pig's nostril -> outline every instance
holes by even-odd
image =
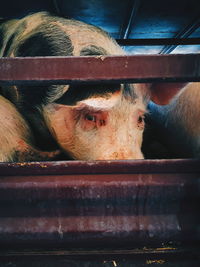
[[[114,152],[112,155],[113,160],[114,159],[118,159],[119,154],[117,153],[119,152]]]

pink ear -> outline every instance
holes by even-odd
[[[151,100],[157,104],[162,105],[167,105],[174,96],[183,88],[188,84],[186,83],[153,83],[149,89],[150,90]]]

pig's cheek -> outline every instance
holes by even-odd
[[[57,122],[55,121],[52,126],[52,131],[54,134],[57,141],[60,146],[66,150],[70,149],[71,145],[72,147],[73,140],[74,124],[72,120],[67,116],[66,116]]]
[[[140,148],[141,148],[143,139],[143,136],[144,128],[140,128],[140,127],[136,129],[136,132],[134,137],[135,141],[134,141],[136,146]]]
[[[143,138],[143,130],[139,135],[138,139],[138,143],[141,150]]]
[[[52,135],[56,140],[60,146],[66,150],[68,149],[68,147],[72,141],[72,138],[74,130],[75,124],[72,112],[71,107],[67,107],[63,106],[64,107],[53,109],[46,109],[45,114],[45,119],[49,129]]]
[[[72,141],[72,136],[71,132],[65,125],[65,123],[59,124],[54,123],[51,127],[51,130],[52,134],[58,143],[62,148],[67,149],[70,142],[71,143]]]

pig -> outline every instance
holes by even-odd
[[[19,113],[14,105],[9,101],[2,96],[0,96],[0,126],[1,124],[0,131],[0,161],[3,162],[22,161],[43,160],[51,159],[56,158],[60,151],[49,152],[41,151],[34,147],[34,138],[32,135],[30,128],[26,122],[23,118]]]
[[[2,95],[12,103],[13,103],[20,115],[28,124],[36,146],[39,151],[64,151],[67,159],[88,160],[140,159],[144,157],[141,149],[144,126],[144,117],[146,110],[147,102],[155,97],[157,91],[150,86],[139,84],[99,84],[85,85],[80,85],[18,86],[2,87]],[[39,12],[25,17],[21,19],[8,21],[4,23],[0,26],[0,34],[1,38],[0,47],[0,57],[6,57],[49,56],[79,56],[124,55],[125,53],[119,45],[105,32],[99,28],[82,22],[53,16],[46,12]],[[25,130],[21,130],[23,136]],[[16,137],[11,135],[11,139]],[[27,139],[25,143],[30,143]]]
[[[188,157],[199,158],[200,156],[200,82],[191,82],[193,83],[182,84],[178,83],[176,84],[177,88],[181,89],[179,93],[171,100],[169,104],[161,106],[156,104],[153,102],[149,102],[148,106],[150,119],[150,123],[154,130],[155,139],[161,144],[161,146],[167,148],[163,152],[167,151],[168,157],[179,158],[190,158]],[[166,157],[165,153],[159,155],[155,153],[154,157]],[[169,90],[174,85],[166,82],[165,86],[167,86]],[[160,85],[160,89],[162,90],[162,85]]]

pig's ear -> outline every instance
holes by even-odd
[[[149,85],[148,91],[149,89],[150,97],[152,101],[159,105],[167,105],[176,94],[183,88],[188,84],[186,83],[152,83],[150,87]]]

